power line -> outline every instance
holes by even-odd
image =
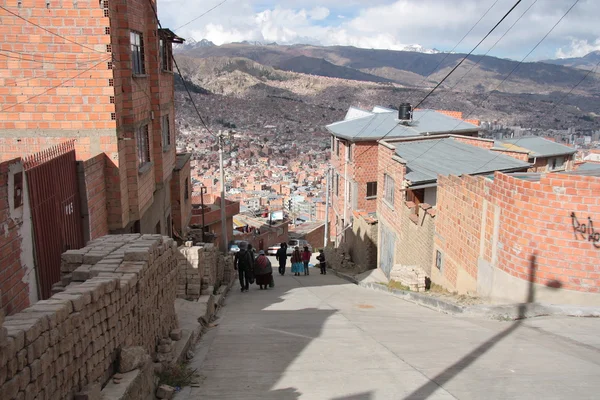
[[[92,51],[104,54],[104,51],[99,51],[67,38],[42,26],[31,21],[8,9],[0,5],[0,9],[1,9],[18,18],[49,33],[62,39]]]
[[[523,0],[518,0],[512,7],[480,41],[452,70],[422,99],[414,108],[418,108],[436,89],[440,87],[443,82],[473,53],[485,39],[490,36],[493,32],[512,12],[521,2]]]
[[[219,7],[226,2],[227,2],[227,0],[223,0],[223,1],[210,9],[203,13],[197,17],[196,17],[190,21],[180,26],[173,30],[174,32],[194,22],[202,17],[206,15],[215,9]],[[158,20],[158,15],[157,17],[157,22]]]
[[[102,60],[76,75],[69,78],[63,81],[59,84],[52,87],[40,93],[30,97],[20,102],[18,102],[10,106],[3,108],[0,112],[3,112],[19,105],[25,103],[46,93],[61,86],[70,81],[75,79],[80,76],[92,69],[98,65],[108,60],[110,58],[106,58],[108,59]]]
[[[66,57],[62,59],[61,54],[56,54],[50,53],[52,54],[27,53],[19,52],[7,49],[1,49],[0,47],[0,51],[5,52],[11,53],[24,56],[39,57],[43,57],[47,55],[51,55],[55,60],[49,60],[46,62],[56,62],[54,61],[67,62],[75,63],[82,62],[86,62],[84,61],[78,61],[72,58]],[[98,55],[87,53],[77,53],[72,56],[83,55],[92,55],[97,58],[90,60],[86,60],[89,61],[96,61],[104,57]]]
[[[0,57],[1,56],[22,61],[43,64],[67,64],[65,65],[72,64],[90,64],[94,62],[100,60],[98,59],[97,59],[89,61],[45,61],[37,60],[9,55],[0,53]],[[6,50],[0,50],[0,52],[4,51]]]
[[[172,57],[172,59],[180,77],[185,89],[192,104],[202,124],[212,136],[217,137],[208,126],[201,115],[196,105],[189,89],[179,67],[175,58],[176,57]],[[162,26],[159,20],[157,12],[152,0],[148,0],[154,15],[159,26],[162,30]]]

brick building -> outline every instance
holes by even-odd
[[[135,232],[171,234],[172,220],[171,202],[179,200],[170,193],[172,177],[180,180],[179,187],[190,180],[181,173],[173,175],[176,164],[172,60],[172,43],[183,41],[167,29],[159,29],[151,4],[145,0],[114,0],[96,1],[84,0],[57,4],[41,2],[18,3],[10,0],[2,16],[2,47],[0,51],[0,76],[9,77],[1,79],[0,159],[5,160],[42,150],[52,145],[74,139],[77,158],[80,162],[82,201],[82,212],[86,218],[86,238],[97,238],[109,232]],[[184,165],[178,171],[190,171]]]
[[[435,246],[431,280],[460,293],[473,293],[499,301],[522,302],[533,300],[539,302],[587,305],[600,305],[600,173],[591,171],[539,174],[499,173],[486,177],[440,177],[436,221]]]
[[[348,110],[344,120],[328,125],[327,129],[331,133],[332,193],[331,197],[332,211],[330,215],[330,237],[332,242],[339,243],[343,238],[344,231],[352,225],[353,211],[375,212],[377,208],[377,201],[381,188],[378,183],[378,160],[379,152],[377,142],[383,138],[412,138],[447,134],[451,132],[465,136],[477,137],[479,128],[475,124],[461,120],[462,114],[458,112],[427,110],[414,110],[412,123],[400,121],[396,110],[377,106],[368,111],[352,107]]]
[[[527,159],[532,165],[529,172],[549,172],[570,171],[574,169],[574,160],[577,150],[571,147],[541,137],[534,136],[530,137],[524,137],[516,139],[495,140],[494,147],[496,149],[508,150],[526,155]]]
[[[489,140],[451,135],[440,135],[433,137],[383,140],[379,143],[378,186],[383,189],[377,200],[377,216],[379,228],[378,243],[378,265],[389,278],[393,269],[408,267],[419,267],[429,275],[431,268],[431,260],[433,249],[437,199],[438,195],[437,184],[438,176],[452,175],[488,175],[496,171],[528,171],[529,163],[509,156],[500,151],[489,150],[493,143]]]

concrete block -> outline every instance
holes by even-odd
[[[132,371],[144,365],[150,358],[144,348],[140,346],[134,347],[128,347],[121,349],[119,357],[119,367],[118,369],[120,373],[124,373]]]
[[[77,393],[73,396],[73,400],[102,400],[101,388],[100,384],[91,384],[81,391],[82,392]]]
[[[162,385],[157,388],[156,393],[156,397],[160,399],[170,399],[173,397],[174,393],[175,392],[173,387],[166,385]]]
[[[182,336],[182,330],[180,329],[175,329],[170,332],[170,337],[173,341],[177,341],[181,340]]]

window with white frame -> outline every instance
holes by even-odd
[[[166,150],[170,147],[171,143],[170,125],[169,116],[170,115],[164,115],[161,122],[162,128],[162,145],[164,150]]]
[[[132,70],[133,75],[140,75],[145,74],[145,62],[144,53],[143,36],[140,32],[132,31],[130,33],[131,54]]]
[[[393,179],[390,175],[386,174],[384,174],[384,200],[390,204],[392,207],[394,204],[394,193],[395,183]]]
[[[150,158],[149,137],[148,124],[142,126],[136,130],[136,140],[138,159],[140,169],[145,164],[150,162]]]

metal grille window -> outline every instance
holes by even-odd
[[[172,71],[172,49],[170,43],[162,39],[159,42],[159,48],[161,64],[161,69],[164,71]]]
[[[167,149],[171,144],[170,125],[169,117],[170,116],[166,115],[162,117],[162,141],[163,149]]]
[[[393,179],[390,175],[386,174],[384,174],[384,198],[389,204],[393,206],[394,202],[394,189],[395,183]]]
[[[367,198],[372,198],[377,196],[377,182],[368,182],[367,185]]]
[[[145,61],[144,54],[143,37],[141,33],[132,31],[130,33],[131,52],[132,66],[132,70],[133,74],[145,74]]]
[[[184,199],[187,200],[189,197],[189,185],[188,178],[185,179],[184,195]]]
[[[438,250],[436,250],[436,266],[441,272],[443,265],[443,258],[442,253]]]
[[[149,135],[148,130],[148,125],[144,125],[136,130],[136,141],[138,154],[139,168],[150,161]]]

